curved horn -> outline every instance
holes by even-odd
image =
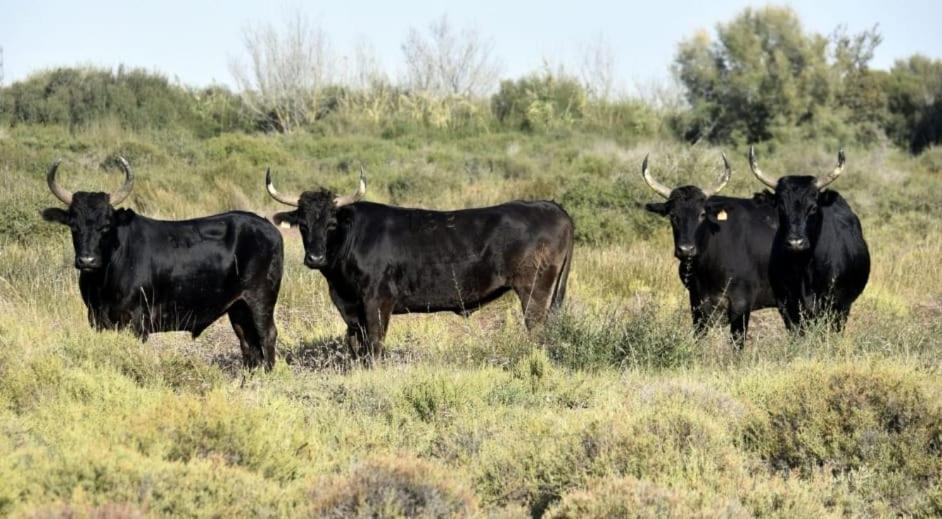
[[[777,182],[769,177],[761,171],[758,167],[757,161],[753,146],[750,146],[749,155],[749,162],[751,171],[758,180],[774,191],[777,185]]]
[[[62,159],[57,159],[52,164],[48,170],[47,175],[47,183],[49,188],[53,195],[66,205],[71,205],[73,193],[59,186],[56,180],[57,171]]]
[[[841,174],[843,172],[846,160],[845,154],[843,149],[840,149],[838,155],[838,163],[834,170],[827,174],[816,177],[815,184],[819,190],[824,188],[838,178]]]
[[[125,175],[125,182],[118,190],[109,194],[109,200],[112,205],[118,205],[128,197],[132,191],[134,179],[133,174],[129,165],[125,158],[118,156],[117,159],[119,167],[121,168]]]
[[[293,200],[278,193],[274,187],[272,181],[270,168],[266,168],[266,188],[271,197],[277,201],[283,204],[294,207],[298,207],[297,199]]]
[[[646,155],[642,165],[642,177],[649,187],[665,198],[669,198],[672,190],[668,187],[662,184],[655,179],[653,177],[650,173],[648,167],[648,155]]]
[[[721,153],[724,164],[724,170],[713,186],[705,190],[704,189],[704,194],[708,197],[715,195],[727,185],[731,177],[731,167],[725,154],[726,153]]]
[[[366,181],[362,165],[360,168],[360,174],[358,188],[354,194],[350,195],[339,196],[334,199],[334,206],[338,208],[347,205],[357,202],[365,195],[366,189]]]

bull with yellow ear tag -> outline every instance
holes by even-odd
[[[671,189],[656,180],[649,170],[647,156],[642,165],[642,176],[647,186],[667,200],[662,203],[648,203],[645,207],[648,211],[669,218],[674,236],[674,255],[679,261],[679,274],[682,282],[689,292],[691,309],[695,330],[701,334],[717,315],[725,315],[729,322],[731,335],[737,345],[743,346],[751,310],[775,306],[775,302],[768,280],[769,253],[776,226],[775,209],[769,196],[761,195],[746,199],[722,196],[718,194],[731,178],[731,167],[724,154],[722,172],[713,186],[703,189],[690,185]],[[730,219],[730,214],[736,214],[736,219]]]

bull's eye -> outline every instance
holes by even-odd
[[[103,225],[98,228],[99,232],[104,233],[105,233],[109,232],[111,228],[110,225]]]
[[[327,223],[326,228],[329,232],[330,231],[334,230],[337,226],[337,225],[336,221],[331,221]]]
[[[706,215],[705,211],[701,211],[698,216],[700,221],[702,221],[705,219]]]
[[[808,215],[812,215],[816,213],[818,209],[819,208],[815,205],[814,205],[807,207],[807,213]]]

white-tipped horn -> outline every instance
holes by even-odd
[[[66,205],[71,205],[73,193],[59,186],[56,180],[57,171],[62,159],[57,159],[52,163],[47,172],[47,183],[50,190],[54,196]]]
[[[298,203],[296,198],[293,200],[289,197],[282,195],[274,188],[271,176],[270,168],[266,168],[266,188],[271,197],[277,201],[283,204],[294,207],[298,207]]]
[[[714,185],[704,191],[704,193],[707,197],[715,195],[725,187],[731,178],[731,167],[725,154],[726,153],[721,153],[724,164],[724,169],[720,176],[714,184]]]
[[[846,160],[844,149],[840,149],[838,155],[838,163],[834,170],[827,174],[817,177],[815,181],[815,185],[819,190],[824,188],[828,185],[836,180],[843,172]]]
[[[340,207],[354,203],[360,200],[366,194],[366,181],[362,165],[360,168],[360,176],[357,190],[351,195],[338,196],[334,200],[334,206],[339,208]]]
[[[648,166],[648,155],[646,155],[643,161],[642,168],[642,176],[647,185],[653,190],[665,198],[670,198],[671,189],[658,181],[651,175]]]
[[[751,171],[758,180],[768,187],[774,190],[777,186],[777,182],[766,175],[758,168],[757,159],[754,151],[754,147],[750,145],[749,156],[749,162]]]
[[[109,194],[109,200],[112,205],[118,205],[129,196],[133,189],[134,178],[133,173],[128,163],[125,158],[118,156],[117,159],[119,167],[121,168],[125,175],[125,181],[121,188]]]

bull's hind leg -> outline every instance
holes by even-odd
[[[545,268],[522,279],[518,279],[513,287],[521,303],[524,315],[524,321],[528,330],[532,331],[539,327],[545,322],[551,306],[556,282],[559,272],[559,268]]]
[[[243,358],[243,363],[246,368],[254,369],[259,365],[262,359],[262,352],[258,345],[258,338],[251,310],[245,302],[241,300],[234,303],[228,310],[228,316],[233,329],[239,340]]]
[[[277,331],[276,325],[274,321],[274,309],[275,303],[274,298],[267,297],[263,297],[256,300],[250,300],[248,306],[251,311],[252,322],[257,340],[256,347],[261,354],[264,365],[266,371],[270,371],[274,367],[276,353]]]

